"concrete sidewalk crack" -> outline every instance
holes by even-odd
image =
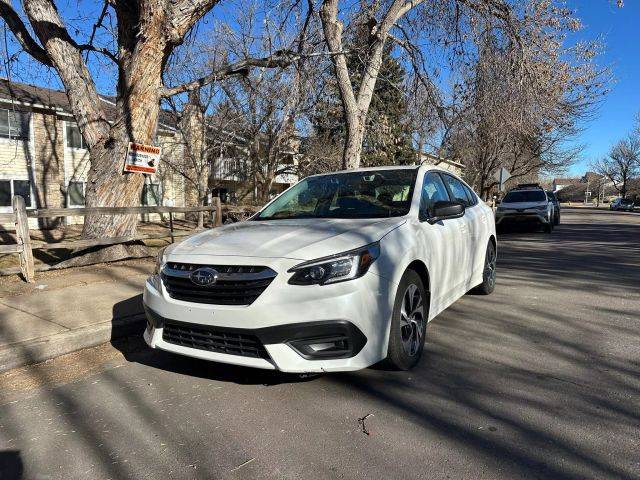
[[[70,330],[69,328],[61,324],[51,320],[45,318],[30,312],[17,307],[12,306],[0,301],[0,305],[4,306],[11,309],[24,313],[39,319],[46,322],[53,324],[65,329],[66,330]]]

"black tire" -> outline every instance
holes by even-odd
[[[496,278],[496,273],[497,255],[495,246],[492,241],[489,241],[487,248],[485,259],[485,263],[483,271],[483,281],[481,284],[474,288],[474,293],[485,295],[489,295],[495,290]]]
[[[417,364],[423,353],[427,325],[429,302],[429,298],[419,274],[412,270],[408,270],[404,273],[397,290],[391,322],[387,357],[386,362],[389,367],[398,370],[409,370]],[[419,294],[419,299],[414,295]]]
[[[554,218],[554,225],[557,226],[560,224],[560,213],[558,213]]]
[[[543,231],[546,233],[552,233],[553,230],[553,226],[551,222],[549,222],[543,225]]]

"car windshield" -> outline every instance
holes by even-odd
[[[532,190],[528,191],[522,190],[524,191],[511,191],[504,197],[503,202],[506,203],[535,202],[542,202],[547,200],[546,194],[540,190]]]
[[[417,169],[389,169],[331,174],[311,177],[300,182],[280,196],[257,215],[254,220],[289,219],[294,218],[374,218],[400,216],[405,215],[409,212]]]
[[[623,199],[619,202],[622,204],[628,205],[633,203],[634,202],[630,199]]]

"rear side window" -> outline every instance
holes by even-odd
[[[467,186],[463,184],[469,200],[469,206],[472,206],[477,204],[478,202],[478,198],[472,190]]]
[[[444,174],[443,176],[444,180],[447,185],[452,196],[455,201],[462,203],[466,206],[472,205],[472,199],[467,196],[467,190],[462,182],[455,178],[449,175]]]

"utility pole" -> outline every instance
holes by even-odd
[[[588,201],[589,196],[590,198],[591,193],[589,189],[589,181],[587,181],[587,187],[585,193],[585,197],[584,204],[587,205]]]

